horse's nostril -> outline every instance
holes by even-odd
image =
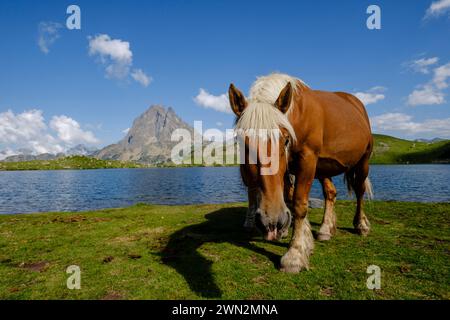
[[[270,231],[274,231],[276,229],[276,225],[274,224],[269,224],[268,228],[269,228]]]
[[[281,215],[278,221],[278,229],[283,229],[287,226],[290,225],[291,219],[291,214],[289,210],[286,210],[284,215]]]

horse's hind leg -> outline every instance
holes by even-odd
[[[322,187],[325,203],[325,211],[322,223],[317,238],[320,241],[326,241],[331,239],[331,237],[335,235],[336,231],[336,215],[334,211],[334,207],[336,199],[336,188],[332,182],[331,178],[324,178],[320,180]]]
[[[361,235],[367,235],[370,231],[370,224],[363,210],[363,198],[366,191],[366,180],[368,176],[369,168],[368,159],[363,159],[354,169],[354,177],[352,186],[354,190],[357,199],[357,203],[356,212],[353,222],[354,227],[356,232]]]

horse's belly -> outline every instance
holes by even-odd
[[[316,175],[315,173],[316,178],[329,177],[335,176],[343,173],[347,171],[349,167],[349,166],[346,165],[340,162],[339,160],[331,158],[319,158],[317,163],[316,170]]]

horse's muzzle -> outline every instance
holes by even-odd
[[[291,224],[292,218],[292,216],[289,210],[286,212],[285,218],[284,218],[280,221],[279,222],[277,226],[278,231],[277,234],[277,240],[279,240],[282,238],[287,236],[288,234],[289,228]]]
[[[278,241],[282,238],[286,236],[291,223],[291,213],[287,210],[288,211],[281,213],[275,223],[269,222],[266,216],[258,212],[257,211],[256,218],[256,224],[263,234],[265,240],[270,241]]]
[[[278,230],[276,226],[269,226],[269,228],[266,234],[265,239],[268,241],[272,241],[279,240],[278,237]]]

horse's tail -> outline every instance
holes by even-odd
[[[346,172],[344,176],[344,182],[346,183],[348,191],[348,195],[351,196],[354,191],[354,187],[356,178],[354,172]],[[365,190],[369,200],[371,200],[374,198],[374,194],[372,184],[369,178],[367,177],[364,182]]]
[[[365,181],[365,191],[367,195],[369,200],[372,200],[374,198],[374,194],[372,184],[369,178],[367,177]]]

